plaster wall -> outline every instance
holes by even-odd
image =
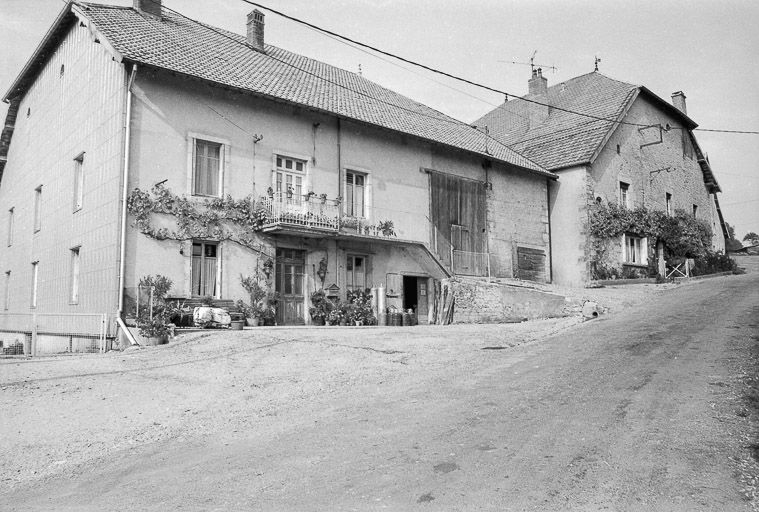
[[[587,271],[587,258],[585,236],[589,187],[588,170],[584,165],[558,171],[559,179],[549,183],[550,207],[550,217],[553,282],[560,285],[575,287],[584,286],[588,280]]]
[[[429,176],[419,170],[425,167],[485,182],[486,174],[480,158],[429,144],[398,134],[344,120],[338,121],[333,117],[171,76],[167,73],[142,71],[135,84],[133,107],[130,188],[150,189],[155,183],[166,180],[165,186],[178,193],[191,195],[192,137],[222,142],[224,146],[223,171],[223,193],[239,198],[249,195],[262,196],[271,185],[275,155],[292,156],[307,161],[303,190],[327,194],[329,198],[346,195],[343,186],[345,172],[351,170],[366,174],[366,201],[371,222],[392,220],[398,239],[428,242],[430,234],[429,219]],[[174,280],[173,295],[188,296],[191,254],[188,243],[154,241],[131,229],[128,240],[127,286],[135,287],[141,276],[160,273]],[[532,201],[546,206],[544,179],[502,168],[491,172],[499,181],[498,202],[523,201],[513,206],[514,214],[499,237],[509,243],[525,224],[531,231],[522,238],[545,247],[545,219],[526,220],[533,212]],[[234,299],[242,296],[238,275],[248,275],[255,266],[256,253],[224,242],[219,282],[221,297]],[[431,260],[420,263],[400,250],[378,245],[370,250],[376,251],[374,275],[379,280],[388,271],[428,274],[438,272]],[[282,242],[282,237],[262,238],[265,253],[273,255],[273,246]],[[345,265],[345,255],[336,250],[336,262]],[[306,262],[309,270],[320,258]],[[254,135],[263,138],[254,144]]]
[[[104,45],[96,43],[88,28],[74,24],[51,55],[21,101],[0,190],[0,273],[11,272],[7,282],[8,312],[69,313],[116,313],[118,299],[118,273],[121,171],[123,163],[123,117],[126,77],[123,67],[113,60]],[[80,247],[79,301],[71,304],[71,250]],[[75,158],[83,155],[83,199],[81,209],[74,209]],[[31,309],[32,265],[36,261],[38,265],[37,308]],[[34,230],[35,190],[41,186],[40,229]],[[12,244],[8,245],[9,235],[8,211],[13,208]]]

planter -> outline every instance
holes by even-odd
[[[243,328],[245,321],[241,320],[233,320],[235,321],[231,321],[230,328],[230,330],[243,330]]]
[[[259,326],[261,320],[257,317],[249,317],[247,318],[246,319],[247,325],[251,327],[255,327]]]

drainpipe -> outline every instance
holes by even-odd
[[[119,286],[118,317],[122,319],[124,304],[125,278],[125,269],[127,218],[127,209],[128,183],[130,159],[131,117],[131,112],[132,96],[131,89],[135,80],[137,71],[137,65],[133,63],[127,86],[127,91],[125,122],[124,153],[122,196],[122,202],[120,244],[119,269]]]
[[[551,188],[551,179],[546,179],[546,207],[548,224],[547,222],[548,238],[548,282],[553,283],[553,252],[552,242],[551,221],[550,219],[551,213],[550,192]]]

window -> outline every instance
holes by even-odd
[[[353,217],[366,217],[365,204],[365,189],[366,175],[350,171],[346,171],[345,194],[345,215]]]
[[[287,157],[280,155],[276,155],[275,174],[275,185],[274,190],[280,200],[287,195],[290,199],[288,191],[291,191],[291,195],[297,201],[302,198],[306,168],[306,161]]]
[[[349,290],[363,290],[367,287],[366,282],[366,258],[362,256],[348,255],[347,257],[346,272],[346,288]]]
[[[35,189],[34,206],[34,232],[38,232],[41,228],[41,205],[42,189],[41,185]]]
[[[8,210],[8,220],[7,227],[8,231],[7,236],[7,246],[11,246],[13,242],[14,217],[15,212],[15,208],[13,207]]]
[[[77,304],[79,300],[79,286],[80,264],[80,247],[71,248],[70,271],[70,293],[69,302],[72,304]]]
[[[633,235],[629,235],[625,234],[623,238],[624,263],[638,265],[647,265],[647,239]]]
[[[33,309],[37,307],[38,290],[38,262],[33,262],[32,267],[31,296],[30,305]]]
[[[82,208],[83,200],[83,170],[84,152],[74,159],[74,187],[73,210],[77,211]]]
[[[666,193],[665,199],[666,205],[666,211],[667,215],[671,215],[672,213],[672,194],[670,193]]]
[[[10,294],[10,285],[11,271],[5,271],[4,294],[4,310],[9,310]]]
[[[692,213],[694,218],[697,217],[697,213],[698,207],[696,204],[693,204],[692,207]]]
[[[619,205],[625,207],[629,207],[629,184],[623,182],[619,182]]]
[[[199,139],[194,139],[193,195],[217,196],[221,196],[221,165],[223,153],[222,148],[222,144]]]

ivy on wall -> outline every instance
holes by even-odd
[[[710,253],[712,234],[711,228],[705,220],[696,218],[682,210],[677,210],[671,215],[659,210],[650,210],[644,207],[629,209],[613,203],[592,205],[590,209],[588,227],[593,253],[591,257],[591,264],[595,278],[606,278],[610,275],[626,275],[613,270],[613,262],[606,257],[611,242],[618,239],[622,234],[629,233],[650,238],[649,250],[653,251],[659,241],[664,243],[665,258],[670,259],[695,258],[703,258]],[[655,254],[649,260],[649,269],[635,274],[647,274],[656,275],[656,258]]]
[[[156,240],[188,241],[194,239],[205,239],[219,241],[230,241],[260,253],[262,244],[257,233],[265,222],[267,213],[265,209],[259,206],[250,196],[237,200],[228,195],[220,198],[190,199],[184,196],[178,196],[159,183],[148,192],[135,188],[130,194],[127,200],[127,210],[134,218],[133,226],[146,236]],[[171,227],[158,227],[155,222],[161,215],[171,220]]]

